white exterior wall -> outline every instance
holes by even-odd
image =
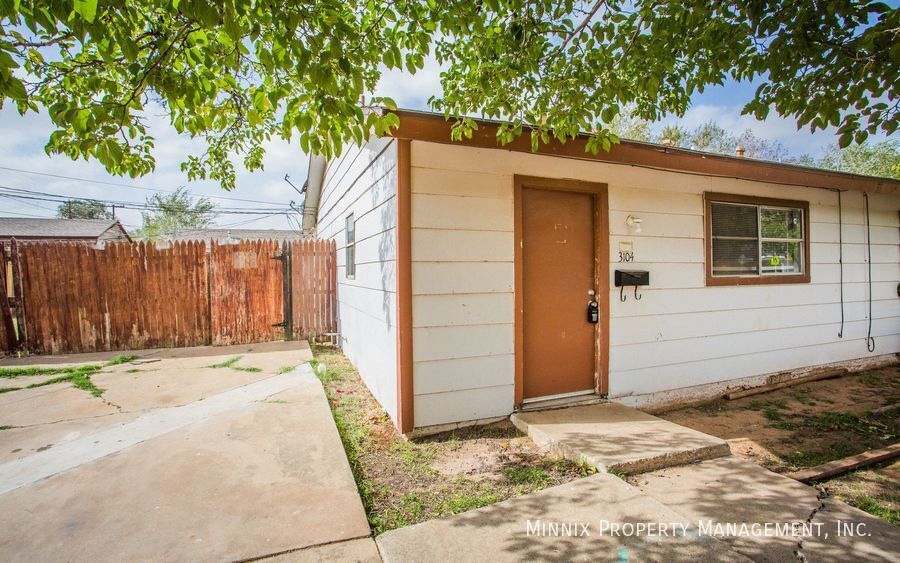
[[[896,295],[900,276],[899,195],[870,194],[874,353],[866,350],[868,294],[863,199],[861,192],[843,193],[844,284],[845,316],[844,339],[838,339],[839,315],[837,193],[826,190],[657,170],[591,161],[414,141],[412,145],[412,221],[415,426],[419,427],[503,415],[512,411],[514,375],[513,355],[513,178],[515,174],[608,183],[609,187],[610,226],[610,260],[618,260],[619,242],[632,241],[636,261],[626,264],[610,263],[610,398],[640,403],[639,396],[803,367],[900,352],[900,302]],[[706,191],[810,201],[811,284],[705,287],[703,197]],[[611,279],[616,268],[649,270],[651,285],[641,290],[642,300],[621,302]],[[643,219],[642,234],[632,235],[624,222],[630,213]]]
[[[326,172],[318,213],[317,237],[336,240],[339,322],[343,351],[358,369],[363,380],[390,416],[396,420],[397,410],[396,331],[396,181],[397,143],[390,139],[373,139],[362,147],[349,146],[342,156],[330,163]],[[345,248],[345,219],[350,213],[354,214],[356,229],[356,270],[354,280],[346,277]]]

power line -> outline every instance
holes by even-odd
[[[254,222],[262,220],[273,217],[280,214],[271,214],[273,215],[259,217],[254,219],[244,220],[234,223],[222,225],[217,225],[216,227],[221,229],[226,228],[230,228],[245,225]]]
[[[147,203],[141,203],[70,196],[65,196],[44,192],[0,185],[0,189],[7,191],[0,192],[0,196],[16,199],[25,200],[46,201],[56,203],[62,203],[73,200],[100,204],[109,206],[114,205],[119,208],[144,211],[159,210],[164,210],[165,206],[154,205]],[[214,213],[223,214],[239,214],[254,215],[277,214],[289,214],[295,212],[288,208],[214,208]]]
[[[36,171],[0,166],[0,170],[4,170],[22,173],[89,183],[93,184],[127,188],[147,191],[167,193],[175,193],[175,190],[169,190],[144,187],[128,184],[89,179]],[[278,202],[248,199],[224,196],[207,195],[209,196],[199,196],[215,199],[238,201],[252,203],[273,204],[278,205]]]
[[[55,214],[56,210],[55,209],[48,207],[29,202],[30,201],[21,201],[18,203],[31,207],[49,211]],[[7,195],[0,192],[0,196]],[[6,197],[12,197],[11,195]]]
[[[3,210],[5,211],[0,212],[0,216],[10,215],[14,215],[32,218],[52,218],[54,217],[49,217],[42,215],[38,215],[22,213],[15,212],[9,211]]]
[[[159,209],[161,206],[146,203],[133,202],[121,200],[90,198],[64,195],[29,189],[0,185],[0,189],[3,189],[17,193],[44,196],[52,199],[47,201],[62,201],[77,200],[81,201],[105,203],[109,205],[146,209]],[[268,207],[263,208],[235,207],[217,207],[216,209],[227,211],[239,211],[260,210],[266,212],[280,211],[283,210],[287,211],[287,208],[283,207],[272,208]]]

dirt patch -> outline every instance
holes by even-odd
[[[778,473],[794,471],[896,443],[900,437],[900,417],[896,408],[885,408],[900,403],[900,366],[891,366],[830,380],[818,381],[731,401],[719,400],[698,407],[682,409],[661,414],[661,418],[729,440],[732,452]],[[895,520],[900,488],[896,464],[885,468],[858,472],[826,482],[826,489],[847,502],[891,521],[891,509]]]
[[[324,363],[326,370],[316,369],[324,386],[373,531],[377,533],[476,508],[566,482],[592,473],[593,469],[547,455],[508,422],[464,429],[415,440],[407,440],[398,433],[387,415],[369,392],[348,360],[334,348],[318,346],[315,350],[314,368]]]

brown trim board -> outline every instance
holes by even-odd
[[[411,242],[411,141],[407,139],[399,139],[397,143],[397,163],[396,167],[397,183],[397,246],[396,251],[397,273],[396,289],[397,309],[397,351],[396,355],[397,369],[397,427],[403,433],[410,433],[414,428],[413,355],[412,301]]]
[[[600,321],[597,325],[595,336],[595,390],[598,395],[606,395],[608,391],[609,361],[609,304],[610,298],[609,275],[609,235],[608,184],[566,179],[548,178],[514,175],[514,368],[514,404],[517,409],[523,402],[524,384],[524,335],[523,254],[523,224],[522,189],[530,188],[587,193],[594,195],[594,214],[595,284],[600,311]]]
[[[590,135],[583,134],[565,143],[555,141],[540,146],[536,154],[596,161],[697,174],[742,179],[788,185],[840,190],[848,190],[892,194],[900,193],[900,181],[833,171],[821,170],[801,166],[707,153],[647,143],[624,140],[607,151],[593,154],[584,150]],[[391,133],[394,138],[532,153],[529,135],[523,134],[507,145],[499,146],[496,137],[499,122],[476,120],[478,127],[470,138],[452,142],[450,134],[452,123],[441,114],[404,110],[394,110],[400,118],[400,126]]]

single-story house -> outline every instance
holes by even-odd
[[[0,217],[0,240],[4,245],[8,245],[10,240],[14,238],[20,242],[72,242],[96,245],[100,245],[110,242],[130,242],[131,238],[122,224],[117,219],[77,219]]]
[[[527,135],[506,146],[496,145],[496,122],[482,121],[471,139],[451,142],[450,125],[441,115],[399,110],[400,126],[392,134],[346,150],[334,161],[311,157],[304,227],[336,242],[338,250],[339,312],[342,348],[375,396],[403,432],[424,433],[501,418],[522,407],[603,397],[641,408],[653,408],[713,396],[731,387],[760,385],[777,378],[795,377],[825,364],[862,368],[894,362],[900,349],[900,185],[898,181],[627,141],[596,155],[585,152],[586,135],[563,144],[553,142],[532,153]]]

